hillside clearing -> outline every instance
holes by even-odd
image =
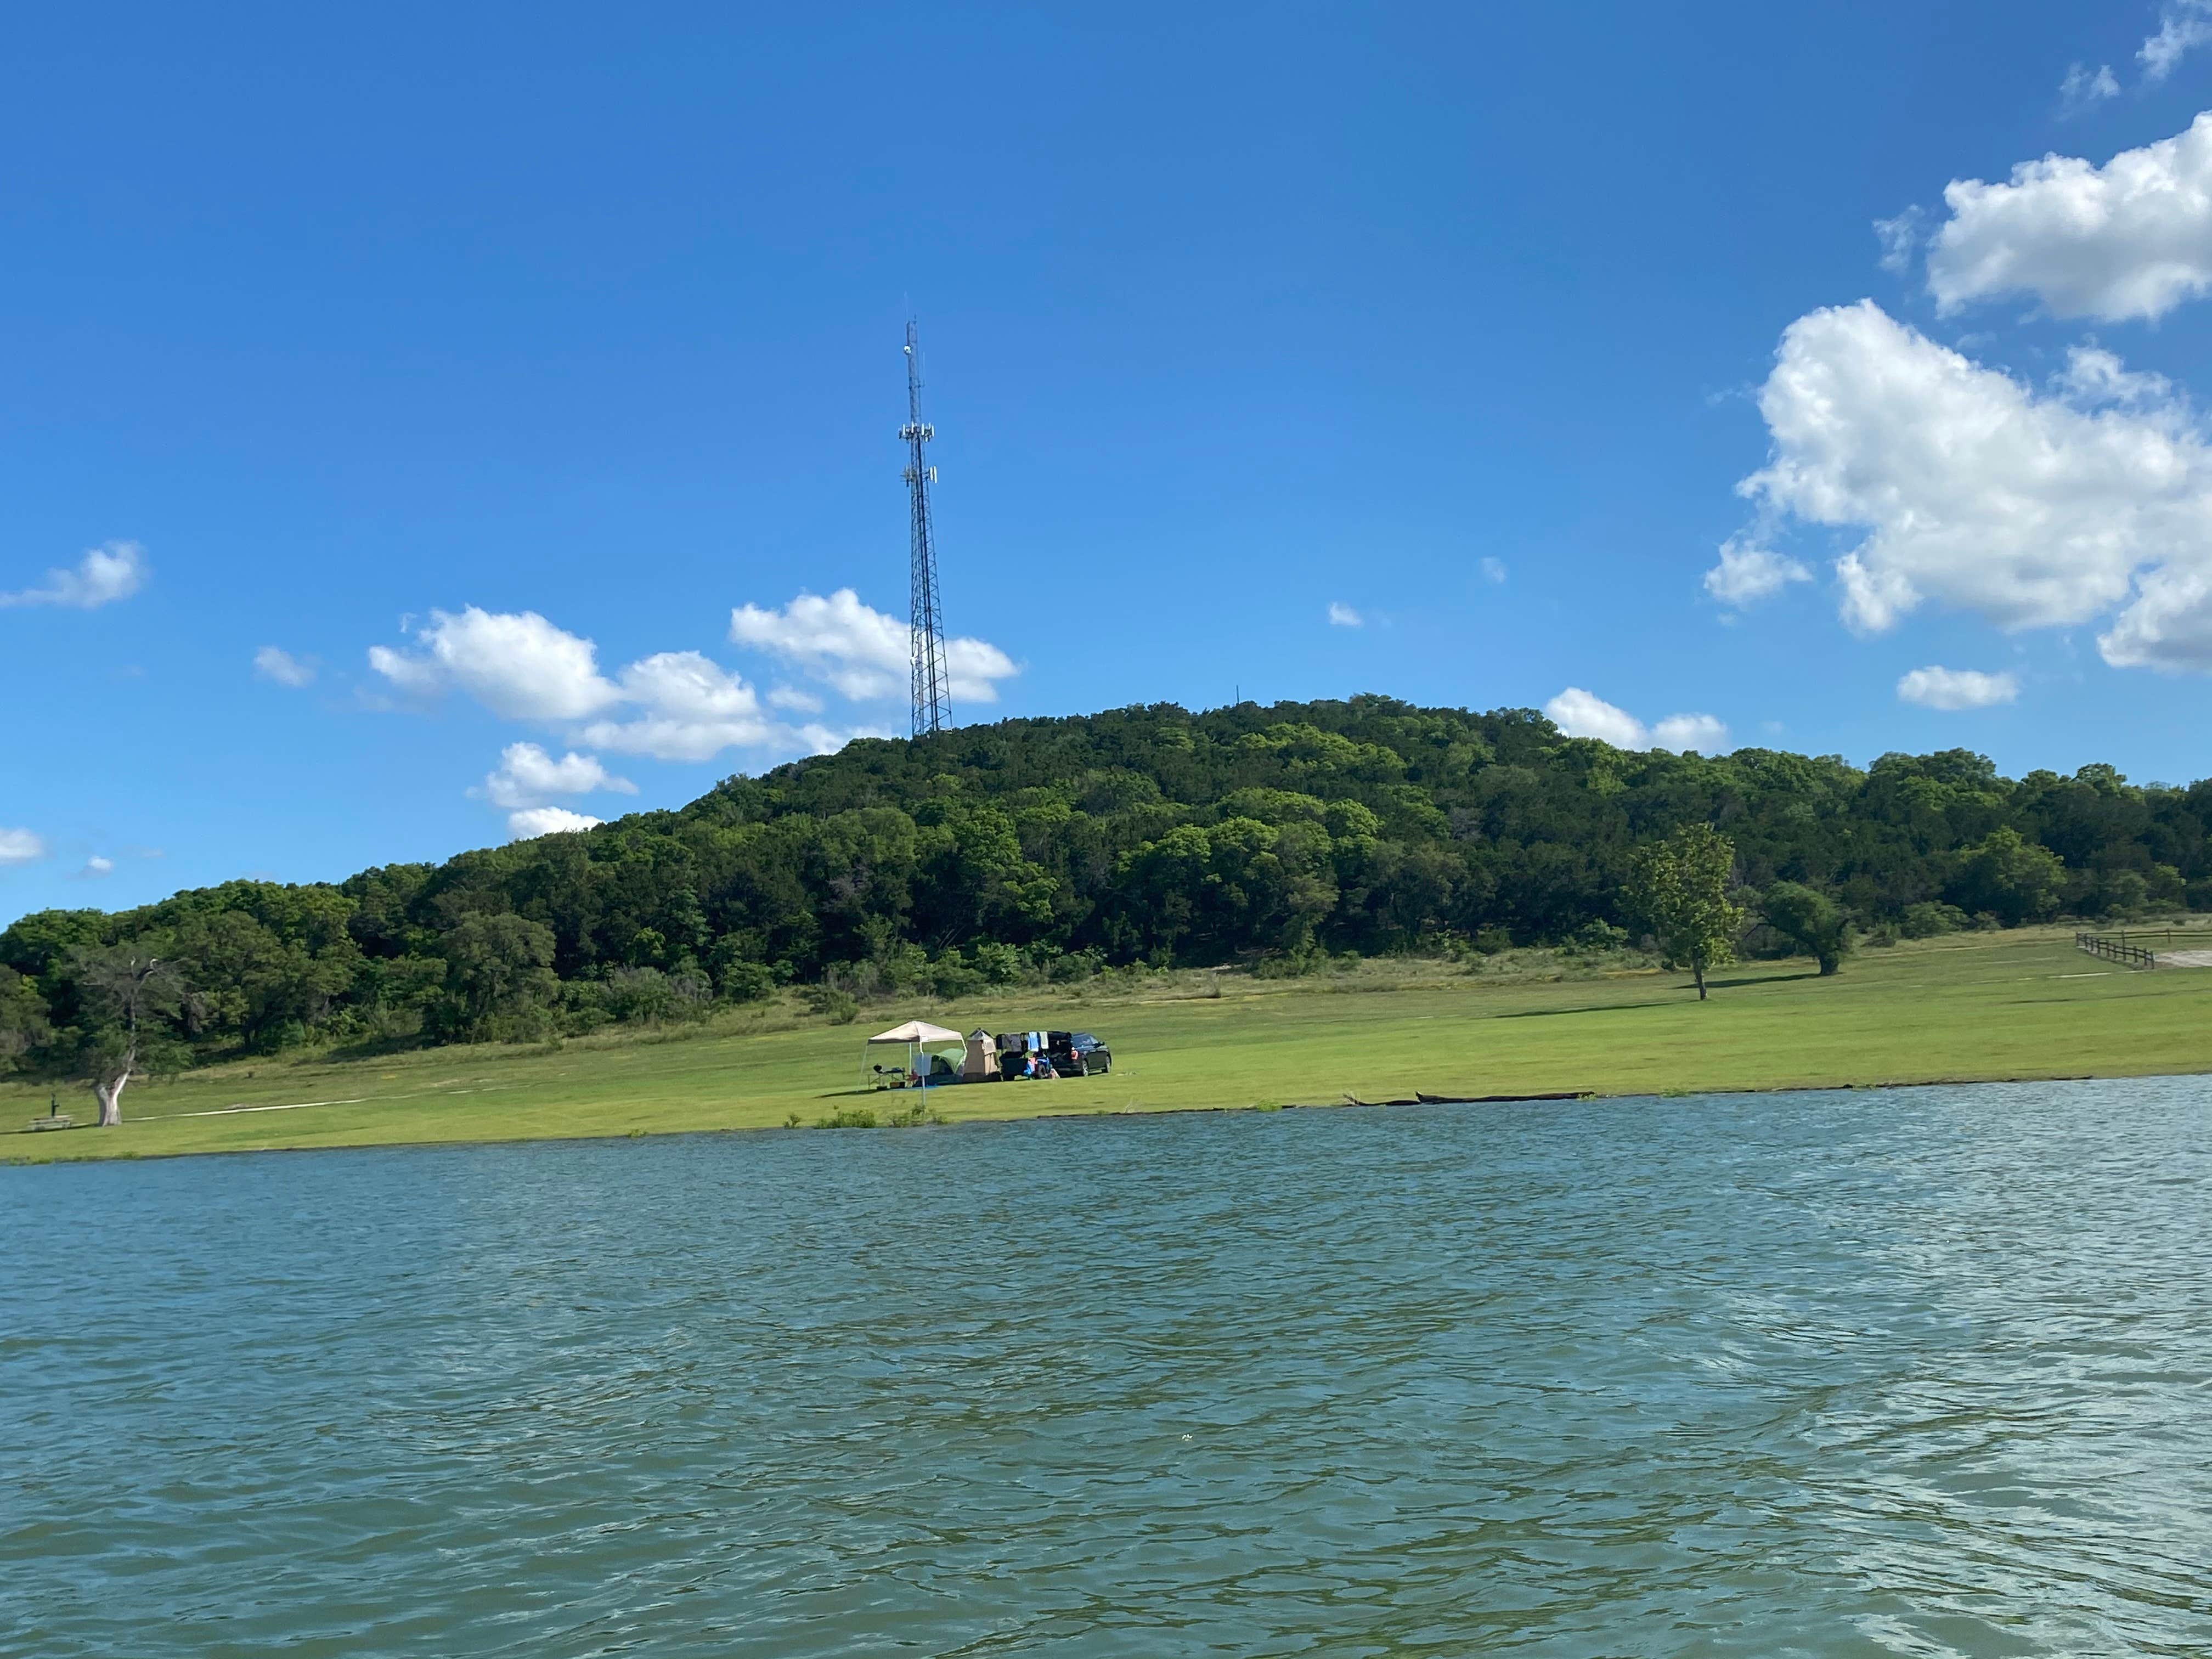
[[[121,1129],[23,1130],[48,1101],[46,1086],[0,1085],[3,1156],[20,1162],[276,1149],[609,1136],[805,1125],[848,1107],[895,1111],[913,1097],[864,1090],[861,1038],[890,1019],[915,1012],[959,1029],[1073,1026],[1099,1030],[1117,1056],[1109,1077],[932,1090],[928,1103],[949,1120],[1218,1108],[1321,1106],[1414,1094],[1504,1095],[1574,1090],[1619,1096],[2212,1071],[2212,972],[2109,970],[2072,949],[2069,933],[2047,929],[1962,935],[1863,953],[1839,976],[1820,979],[1807,962],[1761,963],[1718,970],[1712,1000],[1699,1006],[1682,975],[1651,972],[1502,981],[1438,963],[1373,963],[1352,973],[1280,981],[1190,973],[1128,994],[1050,992],[870,1008],[855,1024],[831,1027],[781,1009],[728,1017],[724,1025],[528,1045],[445,1048],[342,1062],[324,1056],[237,1062],[135,1089]]]

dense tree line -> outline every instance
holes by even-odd
[[[1535,712],[1430,709],[1370,697],[1190,713],[1171,704],[977,726],[917,741],[857,740],[841,752],[729,780],[688,806],[426,864],[375,867],[331,886],[235,881],[126,912],[43,911],[0,932],[0,1068],[90,1077],[89,1054],[118,1052],[130,964],[164,964],[137,1047],[169,1062],[298,1046],[513,1037],[673,1018],[800,984],[819,995],[921,985],[947,995],[1036,975],[1071,977],[1136,964],[1311,962],[1325,953],[1494,950],[1515,944],[1617,941],[1638,925],[1624,894],[1637,849],[1689,825],[1713,825],[1734,845],[1735,879],[1803,924],[1908,933],[2212,903],[2212,784],[2135,787],[2106,765],[2008,780],[1972,752],[1885,756],[1870,767],[1757,749],[1717,757],[1624,750],[1564,735]]]

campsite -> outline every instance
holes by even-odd
[[[981,1027],[966,1034],[916,1018],[866,1039],[869,1049],[903,1052],[902,1063],[889,1064],[872,1057],[867,1063],[867,1079],[877,1088],[935,1087],[1014,1080],[1048,1080],[1110,1072],[1111,1053],[1091,1033],[1061,1030],[994,1033]]]

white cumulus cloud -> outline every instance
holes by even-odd
[[[1932,709],[1954,711],[1984,708],[2013,702],[2020,694],[2017,677],[2009,672],[1992,673],[1932,665],[1912,670],[1901,677],[1897,684],[1897,696],[1905,702]]]
[[[774,744],[784,737],[783,730],[763,714],[757,691],[739,678],[695,651],[656,653],[627,667],[621,676],[621,696],[637,711],[624,720],[604,719],[582,728],[582,740],[596,746],[668,760],[704,760],[728,747]]]
[[[455,614],[434,610],[409,650],[375,647],[368,653],[371,666],[396,689],[422,696],[464,690],[495,714],[566,729],[573,743],[672,761],[702,761],[732,747],[805,749],[846,740],[817,723],[794,728],[771,717],[756,688],[697,651],[659,652],[629,664],[611,678],[600,670],[593,641],[568,632],[535,612],[491,613],[472,606]],[[1013,672],[1003,657],[981,641],[950,641],[947,660],[954,694],[978,696],[989,687],[976,675]],[[505,764],[479,792],[520,810],[535,803],[503,795],[556,792],[531,785]],[[818,714],[822,702],[812,695],[783,687],[766,701],[777,708]],[[574,777],[598,762],[575,753],[557,763],[533,745],[523,745],[550,768],[569,766]],[[626,780],[589,787],[628,789]]]
[[[1327,620],[1331,626],[1356,629],[1364,626],[1364,619],[1357,610],[1338,602],[1331,602],[1327,608]]]
[[[2212,623],[2197,574],[2212,558],[2212,459],[2187,410],[2112,360],[2077,353],[2050,395],[1940,345],[1864,302],[1813,313],[1790,326],[1759,401],[1774,445],[1769,465],[1738,486],[1770,522],[1786,518],[1867,532],[1836,564],[1844,621],[1860,632],[1881,632],[1927,600],[1974,611],[2005,629],[2080,623],[2126,604],[2140,574],[2142,592],[2103,643],[2112,663],[2212,667]]]
[[[46,586],[0,593],[0,607],[48,605],[91,610],[129,597],[141,590],[150,570],[141,546],[129,541],[115,541],[86,552],[74,568],[57,568],[47,571]]]
[[[454,687],[467,692],[495,714],[511,719],[571,720],[586,717],[620,700],[620,690],[599,673],[593,641],[566,632],[534,611],[493,614],[471,605],[457,614],[433,610],[428,624],[416,632],[422,650],[409,653],[379,646],[368,653],[371,666],[401,690],[430,696]]]
[[[635,794],[637,787],[628,780],[611,774],[596,757],[569,751],[556,760],[536,743],[517,742],[503,749],[500,766],[486,776],[481,793],[496,806],[519,809],[543,804],[550,798],[606,792]]]
[[[2086,410],[2109,404],[2135,408],[2177,404],[2175,387],[2166,377],[2151,372],[2130,371],[2117,356],[2099,347],[2069,347],[2066,367],[2052,378],[2053,388],[2067,401]]]
[[[946,641],[945,660],[949,695],[957,702],[996,702],[998,696],[997,682],[1019,673],[1018,666],[999,647],[978,638],[958,636]]]
[[[102,855],[94,854],[88,857],[80,873],[84,876],[95,878],[106,876],[113,872],[114,865],[112,860]]]
[[[2166,568],[2148,572],[2140,581],[2137,598],[2098,639],[2101,656],[2112,666],[2212,672],[2212,573],[2201,566],[2193,568]]]
[[[0,828],[0,867],[33,862],[46,856],[48,848],[43,838],[28,830]]]
[[[748,604],[732,610],[729,635],[732,641],[785,659],[854,702],[904,696],[909,688],[910,635],[907,623],[862,604],[853,589],[844,588],[825,597],[803,593],[778,611]],[[945,641],[949,692],[956,702],[996,702],[996,684],[1019,671],[1000,649],[978,638],[956,637]]]
[[[303,688],[314,681],[317,671],[312,662],[296,658],[278,647],[269,645],[257,651],[252,660],[256,674],[277,684],[295,689]]]
[[[1638,750],[1658,748],[1721,755],[1729,750],[1729,733],[1724,723],[1705,713],[1669,714],[1649,728],[1634,715],[1581,688],[1570,686],[1544,705],[1544,713],[1569,736],[1598,739],[1622,750]]]
[[[511,811],[507,822],[509,841],[532,839],[550,834],[580,831],[599,826],[603,820],[558,806],[538,806]]]
[[[1596,738],[1623,749],[1644,748],[1649,735],[1643,723],[1627,712],[1578,687],[1570,686],[1546,703],[1544,712],[1562,731],[1573,737]]]
[[[2166,79],[2186,53],[2212,40],[2212,0],[2167,0],[2161,9],[2160,32],[2146,39],[2136,56],[2144,67],[2146,80],[2155,82]]]
[[[1722,603],[1739,610],[1779,592],[1792,583],[1810,581],[1812,574],[1800,561],[1753,544],[1741,536],[1729,538],[1720,548],[1718,562],[1705,574],[1702,582],[1707,592]]]
[[[1692,750],[1716,755],[1727,752],[1730,745],[1727,726],[1713,715],[1703,714],[1680,714],[1663,717],[1650,730],[1650,746],[1679,751]]]
[[[1929,286],[1942,313],[1954,313],[1972,301],[2015,293],[2033,294],[2051,313],[2062,318],[2155,319],[2212,289],[2212,111],[2182,133],[2116,155],[2100,169],[2085,159],[2053,155],[2014,166],[2008,183],[1954,179],[1944,191],[1951,216],[1932,239],[1926,260]]]

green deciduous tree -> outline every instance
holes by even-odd
[[[1830,975],[1838,972],[1843,957],[1850,952],[1853,942],[1851,924],[1847,913],[1829,896],[1802,884],[1783,881],[1770,885],[1761,898],[1761,908],[1767,924],[1817,960],[1820,975]]]
[[[34,984],[14,969],[0,966],[0,1077],[22,1066],[30,1054],[50,1042],[53,1034],[47,1007]]]
[[[2066,870],[2058,857],[2045,848],[2027,841],[2009,825],[1997,827],[1965,854],[1954,888],[1954,902],[1970,913],[1987,912],[2008,927],[2045,918],[2057,912],[2064,884]]]
[[[466,916],[444,937],[443,953],[447,965],[444,998],[438,1011],[441,1027],[452,1035],[477,1040],[534,1035],[543,1023],[544,1009],[559,993],[559,982],[551,968],[556,945],[550,927],[511,914]]]
[[[1700,1000],[1707,996],[1705,977],[1708,968],[1734,960],[1735,940],[1744,923],[1744,912],[1729,898],[1735,853],[1732,842],[1707,824],[1694,824],[1678,830],[1665,841],[1639,848],[1632,859],[1628,895],[1630,908],[1647,924],[1668,958],[1692,969]]]

